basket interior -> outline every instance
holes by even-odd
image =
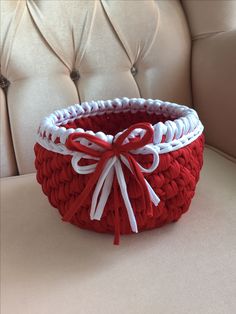
[[[68,129],[69,128],[81,128],[86,131],[90,130],[96,133],[97,132],[101,131],[107,134],[114,135],[121,131],[126,129],[130,126],[137,123],[144,122],[149,123],[153,125],[159,122],[164,122],[168,120],[174,120],[174,118],[166,117],[163,115],[144,112],[139,111],[134,113],[132,112],[107,113],[100,115],[92,116],[81,118],[76,119],[73,121],[69,122],[63,126]]]

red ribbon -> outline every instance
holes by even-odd
[[[153,127],[148,123],[138,123],[133,125],[120,134],[113,143],[109,143],[93,135],[86,133],[74,133],[70,134],[66,142],[66,147],[70,150],[80,152],[99,159],[95,171],[91,175],[85,188],[69,209],[63,216],[63,221],[70,221],[80,208],[88,197],[90,197],[91,193],[97,182],[107,162],[111,157],[123,155],[128,161],[133,174],[140,188],[142,194],[142,198],[148,215],[152,216],[153,212],[152,207],[152,203],[150,197],[149,192],[145,183],[144,177],[135,159],[135,155],[130,152],[132,151],[141,148],[151,142],[153,137]],[[114,244],[119,244],[120,231],[119,210],[119,198],[120,196],[118,190],[119,188],[116,175],[115,174],[113,182],[114,196],[115,218],[114,224],[115,226],[115,233]],[[134,137],[131,141],[124,143],[125,140],[131,133],[134,129],[141,129],[145,131],[144,135],[141,137]],[[79,139],[85,139],[103,149],[101,152],[93,148],[84,145],[80,143]]]

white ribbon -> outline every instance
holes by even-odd
[[[127,211],[131,228],[133,232],[137,233],[138,231],[137,224],[132,206],[128,195],[126,182],[121,164],[122,161],[128,169],[132,172],[128,161],[125,156],[121,153],[119,157],[118,156],[114,156],[108,159],[100,176],[97,183],[93,194],[90,212],[90,216],[91,220],[100,220],[102,216],[106,203],[111,191],[114,175],[116,172],[117,179],[120,189]],[[93,157],[84,153],[78,152],[74,152],[71,162],[74,169],[78,174],[89,174],[94,172],[98,163],[90,164],[92,165],[80,166],[79,163],[80,159],[89,159],[98,160],[98,157]],[[154,171],[157,167],[159,163],[159,148],[153,149],[155,148],[150,145],[149,144],[141,148],[132,151],[129,153],[136,154],[142,154],[144,155],[149,154],[153,154],[153,162],[150,168],[145,168],[137,162],[137,163],[142,173],[150,173]],[[150,195],[151,200],[156,207],[160,201],[159,197],[157,196],[155,192],[145,178],[144,178],[146,185]]]

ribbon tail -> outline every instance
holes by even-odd
[[[92,200],[92,204],[91,208],[90,215],[91,220],[95,219],[96,220],[100,220],[102,216],[107,200],[110,194],[112,188],[112,184],[114,176],[114,168],[113,166],[116,161],[116,157],[114,157],[111,161],[109,160],[99,179],[94,192]],[[100,199],[98,203],[97,208],[96,206],[98,197],[100,193],[101,190],[101,192]]]
[[[126,207],[130,223],[131,228],[133,232],[138,233],[137,223],[135,217],[131,204],[129,198],[127,191],[127,187],[124,176],[122,167],[120,162],[117,158],[117,162],[115,163],[115,167],[117,179],[119,184],[121,193]]]
[[[145,178],[145,182],[147,186],[151,200],[156,207],[158,205],[160,201],[160,199],[152,188],[151,186]]]
[[[70,221],[73,217],[75,214],[83,204],[86,199],[93,188],[101,173],[103,169],[104,165],[107,161],[107,159],[103,158],[101,158],[97,165],[96,170],[91,176],[85,188],[78,198],[76,198],[72,205],[70,207],[68,211],[64,214],[63,219],[65,221]]]
[[[114,203],[115,215],[115,219],[114,223],[115,229],[114,244],[115,245],[119,245],[120,241],[120,225],[119,208],[119,196],[118,187],[117,176],[115,176],[114,179],[114,186],[113,184],[114,190]]]
[[[154,198],[152,191],[155,193],[148,184],[143,175],[138,164],[137,164],[135,159],[130,155],[126,154],[126,155],[121,157],[121,159],[131,172],[134,176],[141,189],[142,197],[144,201],[144,205],[143,205],[146,209],[148,215],[152,217],[153,215],[153,210],[151,200],[152,202],[152,197]],[[152,194],[149,193],[151,192]],[[155,201],[157,200],[156,198]]]
[[[147,180],[144,177],[144,180],[148,190],[150,198],[154,205],[157,206],[159,204],[160,200],[160,199],[155,192]],[[127,157],[121,156],[121,159],[123,162],[132,173],[133,174],[134,174],[133,169],[132,171],[129,161],[125,158]]]

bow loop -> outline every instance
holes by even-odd
[[[132,150],[135,150],[144,146],[151,142],[153,135],[153,127],[148,123],[138,123],[133,125],[120,134],[115,141],[116,145],[119,145],[122,149],[123,152],[128,152]],[[139,136],[136,136],[131,139],[131,141],[129,140],[129,136],[131,136],[133,131],[138,129],[141,129],[143,136],[142,136],[141,132],[139,132]],[[123,142],[127,139],[128,139],[127,143]]]
[[[104,151],[112,149],[112,145],[106,141],[103,140],[91,134],[78,132],[77,132],[70,134],[66,142],[66,147],[71,150],[74,151],[85,153],[93,157],[100,157]],[[83,140],[81,139],[86,139],[89,143],[93,143],[97,145],[99,149],[100,150],[88,147],[83,144],[78,140]]]

